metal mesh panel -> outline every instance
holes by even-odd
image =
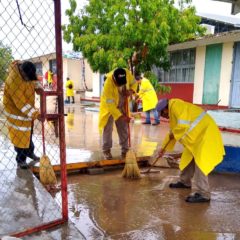
[[[60,21],[56,23],[55,19],[60,19],[60,0],[47,0],[35,1],[15,0],[0,1],[0,130],[0,216],[0,236],[9,235],[20,236],[53,226],[63,222],[67,219],[65,152],[62,85],[61,42],[61,32]],[[57,179],[62,198],[54,201],[49,192],[50,187],[42,185],[39,179],[40,164],[37,157],[41,158],[46,153],[52,165],[61,165],[61,175]]]

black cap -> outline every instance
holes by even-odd
[[[30,61],[26,61],[22,63],[21,66],[22,71],[24,72],[29,79],[30,80],[37,80],[36,69],[35,65],[31,62]]]
[[[141,73],[139,72],[135,72],[134,77],[135,77],[135,81],[136,79],[137,81],[142,79]]]
[[[127,83],[126,74],[126,70],[122,68],[117,68],[116,70],[115,68],[113,75],[116,82],[118,86],[121,86],[126,84]]]

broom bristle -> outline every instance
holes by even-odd
[[[137,163],[136,156],[135,152],[133,150],[129,150],[126,155],[125,164],[122,174],[122,177],[129,178],[134,178],[136,179],[141,177],[140,170]]]
[[[49,156],[43,155],[40,160],[40,173],[39,171],[40,179],[41,183],[45,185],[52,185],[57,184],[57,181],[56,176],[50,161],[48,157]]]

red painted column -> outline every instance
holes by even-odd
[[[58,102],[59,124],[59,136],[60,152],[61,174],[61,180],[62,202],[62,215],[64,220],[67,221],[68,219],[68,208],[67,187],[67,182],[66,159],[66,149],[65,136],[64,113],[64,107],[63,84],[63,79],[62,74],[63,72],[62,67],[63,69],[62,58],[62,41],[61,18],[61,0],[54,0],[55,20],[56,51],[57,73],[57,84]]]

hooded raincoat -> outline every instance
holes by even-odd
[[[71,97],[74,96],[74,88],[73,81],[71,80],[67,80],[65,85],[66,89],[66,93],[67,97]]]
[[[47,76],[48,84],[52,84],[53,82],[53,74],[50,70],[47,72]]]
[[[99,129],[100,133],[102,133],[104,128],[106,125],[110,116],[112,115],[115,121],[122,115],[121,111],[118,109],[119,97],[118,87],[115,84],[113,80],[113,74],[114,70],[112,71],[106,75],[106,79],[104,83],[104,86],[103,91],[101,97],[100,104],[99,125]],[[125,69],[126,71],[126,75],[127,81],[126,86],[127,90],[132,89],[135,91],[137,87],[137,85],[135,81],[133,76],[129,70]]]
[[[173,134],[175,139],[171,141],[166,150],[172,150],[176,141],[178,141],[184,146],[184,150],[181,158],[180,165],[180,170],[183,170],[192,160],[194,157],[194,160],[197,165],[205,175],[208,175],[223,159],[225,152],[222,140],[221,134],[216,124],[209,114],[203,111],[203,109],[197,106],[190,103],[185,102],[179,99],[171,99],[168,106],[169,112],[170,128]],[[165,145],[169,138],[168,134],[164,141],[163,146]]]
[[[37,81],[25,81],[22,77],[19,71],[18,66],[18,62],[16,61],[10,65],[9,74],[5,82],[4,95],[3,100],[4,108],[4,112],[7,119],[9,134],[10,139],[14,146],[20,148],[29,148],[30,142],[30,137],[32,125],[32,120],[36,119],[39,113],[39,112],[35,107],[35,88],[37,84]]]
[[[148,79],[144,78],[141,80],[141,84],[140,86],[138,95],[139,97],[142,101],[143,111],[145,112],[153,109],[156,107],[158,100],[157,95],[151,83]]]

